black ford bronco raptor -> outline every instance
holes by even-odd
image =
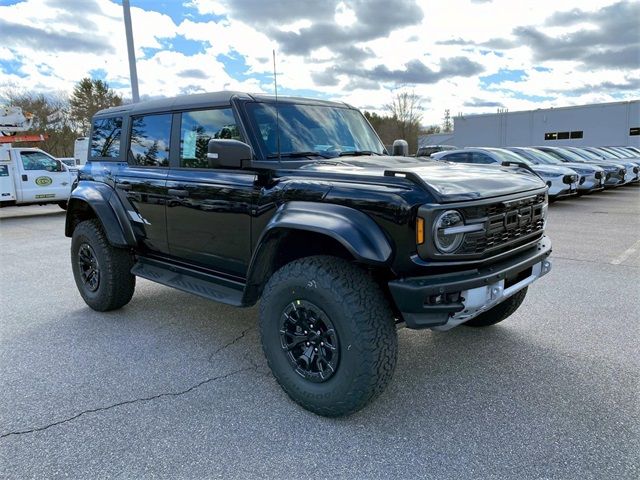
[[[116,310],[131,301],[137,276],[227,304],[245,307],[260,301],[260,330],[263,349],[273,374],[287,394],[306,409],[325,416],[347,415],[360,409],[383,391],[393,375],[397,354],[396,326],[445,330],[463,323],[475,327],[490,326],[510,316],[523,302],[529,285],[550,270],[551,243],[544,233],[547,209],[546,184],[529,171],[438,162],[422,158],[390,156],[360,111],[343,103],[297,98],[278,98],[234,92],[220,92],[138,103],[100,111],[93,119],[88,164],[81,170],[69,200],[65,231],[71,241],[71,261],[76,284],[85,302],[96,311]]]

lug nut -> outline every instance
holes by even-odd
[[[318,348],[317,347],[313,349],[315,350],[313,351],[318,352]]]
[[[324,346],[324,342],[320,342],[320,345],[323,346]]]
[[[308,333],[308,331],[306,330],[304,330],[304,334],[307,335]]]
[[[310,342],[306,342],[306,346],[310,346]]]
[[[310,329],[313,329],[314,327],[312,323],[310,326]]]

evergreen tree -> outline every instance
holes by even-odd
[[[70,117],[76,124],[79,130],[86,134],[89,130],[90,126],[90,121],[94,114],[100,110],[122,104],[122,98],[116,92],[109,88],[109,86],[105,81],[93,79],[87,77],[80,80],[74,89],[70,99]]]

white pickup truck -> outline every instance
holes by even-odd
[[[57,204],[65,210],[71,190],[72,183],[76,175],[61,161],[41,150],[36,148],[25,148],[9,147],[0,145],[0,206],[39,204]]]

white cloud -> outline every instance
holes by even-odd
[[[498,104],[514,110],[637,97],[637,90],[627,87],[640,77],[639,69],[585,69],[581,59],[536,60],[532,44],[513,33],[517,27],[527,27],[557,40],[585,32],[597,32],[599,27],[592,17],[581,19],[579,12],[595,12],[616,2],[612,0],[523,1],[501,0],[480,3],[463,0],[436,2],[421,0],[415,10],[415,22],[407,21],[377,38],[371,38],[374,25],[385,25],[396,0],[389,0],[388,11],[380,10],[363,20],[358,5],[349,0],[326,0],[324,18],[317,9],[296,7],[287,19],[259,17],[260,25],[241,18],[254,18],[238,13],[243,6],[259,5],[256,0],[191,0],[169,7],[177,12],[155,12],[153,3],[133,1],[132,13],[141,95],[165,96],[188,92],[233,89],[256,91],[272,91],[272,50],[276,48],[279,85],[284,90],[309,90],[362,107],[380,111],[389,100],[394,89],[403,85],[371,72],[402,72],[408,63],[418,61],[434,73],[450,58],[461,57],[484,68],[482,73],[468,77],[451,74],[432,82],[406,86],[425,98],[424,124],[440,123],[445,107],[453,114],[494,111]],[[27,0],[13,5],[0,6],[0,19],[12,27],[30,27],[36,33],[30,37],[5,37],[0,48],[0,87],[8,85],[43,91],[70,91],[79,78],[104,70],[107,80],[122,94],[129,95],[129,75],[121,5],[113,0],[78,1],[78,9],[64,8],[62,1]],[[271,32],[287,32],[300,38],[321,21],[339,33],[371,26],[361,41],[319,44],[306,55],[287,55],[285,46],[276,42]],[[519,82],[507,77],[499,83],[482,84],[480,78],[515,69],[525,71]],[[573,22],[545,24],[555,11],[570,12],[576,8],[578,13]],[[182,39],[202,44],[197,52],[180,51]],[[510,49],[495,49],[515,41],[521,42]],[[58,42],[55,48],[47,48],[47,38]],[[39,31],[45,48],[37,44]],[[104,48],[97,52],[90,40]],[[281,4],[279,12],[288,12]],[[247,71],[238,72],[242,64]],[[231,64],[225,57],[236,59]],[[356,75],[343,72],[368,73]]]

